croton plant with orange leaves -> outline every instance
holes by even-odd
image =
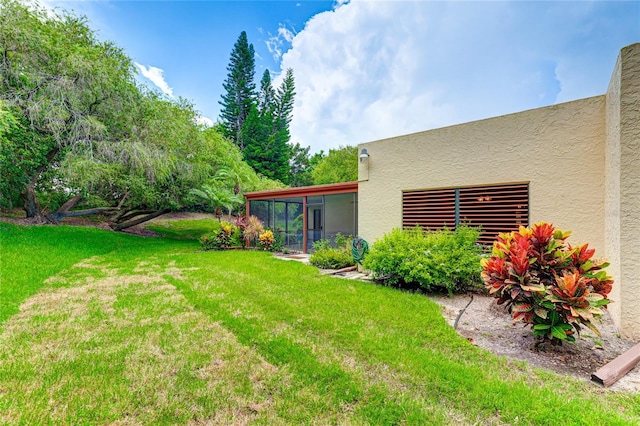
[[[499,235],[493,246],[490,258],[482,260],[482,277],[489,293],[498,299],[497,304],[506,304],[514,320],[521,320],[533,326],[533,332],[539,343],[547,341],[557,345],[564,341],[575,342],[574,331],[579,333],[584,325],[598,335],[601,335],[593,322],[604,314],[602,310],[610,302],[607,297],[612,287],[613,281],[604,270],[609,264],[602,260],[593,259],[595,249],[589,249],[587,244],[575,246],[565,243],[570,233],[555,229],[552,224],[540,222],[530,228],[520,227],[519,231]]]

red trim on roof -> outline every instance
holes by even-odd
[[[345,182],[341,183],[298,187],[264,191],[252,192],[243,194],[247,200],[256,200],[276,198],[322,195],[329,195],[334,194],[358,192],[358,182]]]

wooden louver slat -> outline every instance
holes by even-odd
[[[453,189],[409,191],[403,193],[403,227],[408,228],[417,225],[430,229],[441,229],[446,226],[452,228],[461,223],[483,227],[479,242],[483,244],[491,244],[496,238],[499,233],[516,230],[521,226],[528,226],[529,220],[528,184],[517,184],[515,185],[501,185]],[[458,198],[456,204],[456,191]]]
[[[491,244],[500,232],[508,232],[519,229],[520,225],[527,226],[529,217],[528,194],[528,184],[510,185],[486,187],[460,188],[459,218],[461,222],[474,226],[481,226],[483,231],[479,240],[481,244]]]
[[[455,227],[455,189],[446,189],[448,190],[418,191],[407,192],[403,193],[403,228],[411,228],[417,225],[429,230],[441,229],[446,226],[451,228]]]

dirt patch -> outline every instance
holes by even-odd
[[[619,337],[619,331],[607,312],[598,328],[603,336],[598,336],[586,329],[573,345],[566,343],[559,347],[547,346],[540,348],[535,348],[531,327],[525,327],[523,322],[513,323],[511,317],[502,306],[498,306],[494,298],[474,293],[473,300],[460,317],[457,327],[458,332],[473,343],[498,355],[524,361],[535,366],[589,381],[595,371],[632,347],[636,343]],[[430,298],[443,307],[442,312],[446,320],[453,326],[456,319],[472,298],[468,295],[458,295],[453,297],[441,296],[430,296]],[[636,366],[633,370],[608,389],[614,390],[640,392],[640,366]]]

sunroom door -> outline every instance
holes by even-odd
[[[324,223],[323,218],[323,204],[317,205],[307,205],[307,251],[311,251],[313,248],[313,243],[323,238],[323,227]]]

